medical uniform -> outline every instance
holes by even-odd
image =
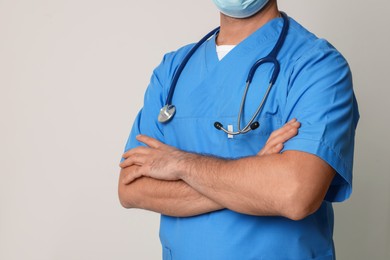
[[[331,202],[342,201],[350,197],[352,186],[352,171],[355,130],[359,116],[352,86],[351,74],[347,63],[340,53],[325,40],[319,39],[290,18],[290,26],[286,40],[278,56],[281,68],[279,76],[258,118],[260,127],[249,133],[228,138],[226,134],[215,129],[214,122],[219,121],[225,126],[231,125],[235,128],[237,124],[237,117],[248,71],[256,60],[267,55],[274,46],[279,36],[283,23],[280,17],[269,22],[244,40],[219,61],[216,52],[215,36],[200,47],[188,62],[178,82],[172,102],[177,108],[176,116],[168,124],[162,124],[157,121],[160,108],[164,106],[172,78],[178,66],[193,45],[188,45],[174,52],[166,54],[162,62],[154,71],[145,95],[144,106],[137,117],[126,146],[126,150],[142,145],[134,139],[139,133],[153,137],[167,144],[190,152],[232,159],[254,155],[261,150],[272,131],[281,127],[292,118],[297,118],[301,125],[298,135],[285,143],[284,150],[297,150],[317,155],[334,168],[337,173],[321,206],[315,213],[298,222],[282,217],[263,217],[240,214],[227,209],[197,216],[184,218],[161,216],[160,237],[163,249],[163,259],[186,260],[196,259],[227,260],[266,259],[274,260],[289,259],[335,259],[332,235],[334,222]],[[272,65],[267,64],[259,68],[255,75],[246,100],[242,125],[250,119],[264,95],[272,73]]]

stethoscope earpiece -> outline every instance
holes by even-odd
[[[261,125],[257,121],[250,124],[250,126],[243,129],[239,129],[237,132],[233,132],[228,130],[223,127],[222,123],[218,122],[216,122],[214,123],[214,127],[218,130],[222,130],[224,132],[228,134],[233,135],[243,134],[249,132],[250,130],[254,130],[258,128]]]
[[[216,122],[215,121],[214,126],[217,130],[221,130],[223,127],[223,126],[220,122]]]
[[[253,122],[250,126],[251,130],[255,130],[256,129],[260,126],[259,122],[255,121],[257,122]]]

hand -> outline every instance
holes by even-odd
[[[149,177],[157,179],[170,181],[179,180],[178,175],[178,162],[189,154],[162,143],[157,140],[147,136],[139,135],[135,138],[148,146],[146,147],[140,146],[130,150],[123,154],[124,161],[120,163],[121,170],[121,174],[123,174],[122,181],[123,184],[129,184],[134,181],[134,180],[143,176]]]
[[[261,156],[279,153],[283,148],[284,147],[284,143],[293,137],[297,135],[300,124],[296,119],[293,119],[288,122],[282,127],[272,132],[265,145],[259,152],[257,155]]]
[[[122,156],[125,160],[120,165],[123,184],[129,184],[138,178],[144,176],[167,181],[179,180],[179,176],[178,163],[189,156],[189,154],[162,143],[157,140],[147,136],[141,135],[137,136],[137,140],[147,145],[147,147],[142,146],[129,150]],[[283,143],[295,136],[298,132],[300,124],[296,119],[292,119],[281,128],[273,132],[270,136],[262,150],[256,155],[260,156],[278,153],[283,149]]]

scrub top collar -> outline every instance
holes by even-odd
[[[270,41],[276,41],[279,36],[283,26],[283,18],[278,17],[271,20],[250,35],[242,41],[234,48],[220,61],[217,56],[216,47],[216,41],[217,33],[212,36],[206,43],[205,47],[206,63],[206,68],[208,72],[212,71],[216,64],[221,63],[229,62],[230,59],[238,56],[249,55],[254,50],[262,50],[261,46]],[[268,48],[264,53],[264,55],[268,54]]]

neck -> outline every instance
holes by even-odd
[[[246,38],[261,27],[271,20],[279,16],[280,14],[278,10],[276,1],[271,0],[261,11],[252,16],[248,18],[244,18],[240,19],[227,16],[221,13],[220,20],[220,31],[217,37],[216,42],[217,45],[236,45]]]

